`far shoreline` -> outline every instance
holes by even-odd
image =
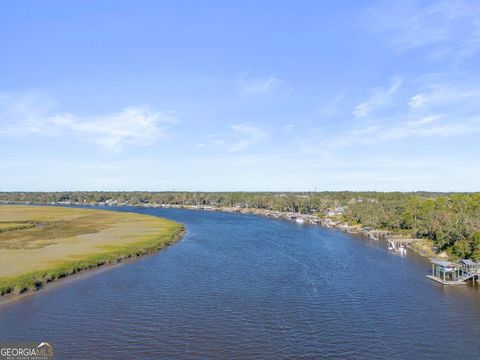
[[[247,214],[294,222],[301,218],[303,223],[340,231],[353,235],[357,235],[369,239],[386,242],[397,239],[402,240],[408,240],[407,248],[424,258],[428,259],[436,257],[448,260],[447,254],[438,254],[434,252],[430,245],[426,244],[425,239],[415,238],[403,238],[387,230],[368,228],[352,225],[327,217],[322,217],[312,214],[304,214],[296,212],[279,211],[255,208],[230,206],[232,207],[203,205],[182,205],[158,203],[136,204],[129,204],[83,203],[68,203],[64,202],[42,203],[18,202],[13,202],[10,204],[23,205],[52,205],[62,207],[70,207],[93,208],[99,207],[108,208],[125,208],[129,207],[148,208],[163,208],[182,209],[200,211],[213,211],[231,213]]]

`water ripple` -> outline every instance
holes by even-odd
[[[41,291],[10,306],[0,307],[0,339],[42,340],[55,344],[59,359],[86,359],[150,358],[195,359],[225,358],[232,359],[410,359],[414,358],[433,359],[471,357],[480,354],[480,322],[479,291],[468,287],[446,289],[424,279],[428,266],[424,260],[410,256],[406,259],[393,256],[385,251],[382,244],[372,243],[334,231],[245,215],[141,208],[133,211],[168,217],[186,224],[189,233],[183,241],[162,252],[116,268]]]

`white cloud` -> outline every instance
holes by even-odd
[[[428,89],[416,94],[409,99],[408,104],[411,109],[421,109],[437,107],[442,107],[462,104],[464,106],[471,102],[476,103],[480,95],[480,91],[476,89],[472,88],[459,87],[451,84],[435,84],[429,86]]]
[[[135,145],[143,146],[152,144],[155,140],[165,135],[168,126],[177,121],[172,113],[154,111],[146,106],[135,106],[126,108],[119,112],[111,114],[95,116],[80,116],[72,114],[64,114],[55,112],[55,107],[52,102],[46,98],[33,95],[23,96],[10,96],[3,94],[0,98],[0,115],[4,122],[0,126],[0,136],[23,136],[31,134],[50,136],[73,136],[99,145],[109,150],[120,151],[124,146]]]
[[[264,78],[254,78],[243,75],[238,81],[237,85],[241,93],[248,95],[263,95],[271,93],[277,90],[282,85],[282,81],[275,76],[271,76]]]
[[[242,124],[232,126],[233,131],[238,135],[237,140],[229,145],[228,149],[231,151],[239,151],[244,150],[252,146],[257,144],[261,141],[266,137],[266,133],[261,129],[257,127],[249,125]]]
[[[400,143],[418,138],[435,138],[435,140],[442,138],[446,139],[458,136],[463,136],[472,135],[480,133],[480,116],[474,117],[470,117],[458,118],[453,121],[445,117],[445,115],[434,115],[416,119],[413,115],[408,121],[399,121],[390,123],[386,121],[378,125],[370,126],[366,124],[353,129],[340,132],[336,134],[322,134],[305,139],[301,145],[301,151],[306,154],[321,156],[327,160],[337,151],[344,149],[357,149],[352,151],[357,151],[365,146],[377,146],[381,144],[385,144]]]
[[[267,133],[259,127],[247,124],[237,124],[231,126],[231,131],[218,134],[212,134],[207,136],[209,143],[215,145],[220,146],[231,152],[238,152],[249,149],[262,141],[267,137]]]
[[[402,80],[398,78],[394,78],[391,83],[387,88],[377,88],[370,90],[370,94],[368,98],[357,105],[353,111],[353,114],[357,117],[364,117],[370,114],[371,112],[382,108],[390,103],[394,94],[395,94],[402,84]]]
[[[319,108],[319,115],[324,118],[330,118],[336,115],[343,110],[344,102],[346,98],[346,93],[347,92],[343,91],[330,98],[324,98]]]
[[[370,95],[368,99],[356,106],[353,112],[357,119],[356,123],[346,128],[332,132],[330,128],[319,129],[318,133],[307,136],[300,143],[301,150],[305,153],[328,157],[332,152],[347,148],[356,148],[394,142],[398,144],[407,143],[414,138],[431,138],[436,140],[441,137],[445,140],[460,136],[473,136],[480,133],[480,91],[475,82],[470,83],[450,81],[438,82],[432,82],[431,78],[405,79],[400,92],[399,89],[402,82],[398,80],[394,81],[387,87],[367,90]]]
[[[478,1],[460,0],[453,1],[447,0],[427,2],[407,1],[396,2],[382,2],[366,11],[365,23],[368,28],[376,32],[384,33],[390,38],[390,43],[397,52],[404,52],[421,48],[429,48],[427,58],[431,59],[446,58],[466,58],[480,51],[480,5]]]
[[[118,151],[127,145],[149,145],[164,134],[166,125],[176,121],[171,115],[153,111],[147,107],[131,107],[123,110],[121,112],[109,115],[86,118],[79,117],[72,115],[58,115],[50,118],[51,123],[58,127],[83,137],[87,137],[102,146],[109,149]]]
[[[442,117],[438,115],[431,115],[433,116],[428,116],[415,120],[409,122],[406,124],[413,127],[418,126],[423,126],[437,121],[441,119]]]
[[[448,137],[475,133],[480,132],[480,117],[466,118],[459,119],[459,121],[445,121],[441,123],[438,121],[443,117],[439,115],[437,116],[431,116],[414,121],[410,121],[406,123],[401,123],[392,127],[385,127],[380,129],[373,135],[371,139],[376,142],[416,137]]]
[[[420,93],[413,96],[409,99],[408,104],[410,107],[410,108],[414,109],[422,107],[425,103],[426,102],[426,98],[424,94]]]
[[[0,93],[0,135],[9,136],[16,136],[28,133],[49,134],[53,129],[48,129],[40,124],[45,120],[52,112],[56,105],[53,100],[43,94],[25,93]]]

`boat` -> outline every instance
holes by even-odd
[[[401,245],[397,247],[395,243],[393,241],[389,241],[388,244],[388,250],[399,254],[402,255],[406,255],[407,251],[405,245]]]
[[[295,220],[297,224],[303,224],[304,222],[303,218],[296,218]]]
[[[406,253],[407,251],[405,246],[400,246],[396,251],[402,255],[406,255]]]

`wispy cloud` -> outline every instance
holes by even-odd
[[[237,86],[240,92],[246,95],[263,95],[271,93],[279,89],[283,82],[278,78],[272,75],[264,78],[260,77],[250,77],[246,75],[242,75],[237,82]]]
[[[147,107],[129,107],[117,113],[108,115],[85,118],[75,116],[70,114],[54,116],[50,118],[52,124],[80,136],[86,136],[105,148],[117,151],[128,145],[139,145],[143,146],[152,144],[157,139],[165,135],[166,126],[176,121],[171,115],[153,111]]]
[[[357,117],[364,117],[368,115],[373,111],[380,109],[388,104],[392,101],[393,97],[402,84],[402,80],[399,78],[394,78],[389,86],[385,88],[375,88],[370,90],[368,98],[357,105],[353,111],[353,114]]]
[[[443,115],[434,115],[414,120],[398,123],[391,126],[385,126],[379,127],[368,132],[368,138],[350,139],[354,142],[368,144],[376,143],[393,140],[398,140],[407,138],[424,137],[450,137],[468,134],[472,134],[480,132],[480,117],[461,118],[454,121],[450,121]]]
[[[383,114],[379,117],[370,119],[378,125],[370,131],[367,142],[375,142],[417,137],[450,137],[480,132],[480,104],[478,103],[479,91],[464,84],[451,84],[429,84],[428,88],[411,96],[404,94],[400,94],[392,101],[396,103],[397,112]],[[408,100],[405,103],[405,96]]]
[[[228,147],[230,151],[239,151],[244,150],[252,146],[257,144],[265,138],[266,134],[263,130],[258,127],[250,125],[244,124],[232,125],[232,129],[237,136],[238,136],[237,140]]]
[[[390,85],[383,87],[377,87],[366,91],[369,95],[368,99],[362,102],[354,108],[353,113],[357,118],[356,123],[348,128],[334,132],[321,130],[317,133],[306,137],[298,143],[303,152],[325,156],[339,149],[376,145],[388,142],[407,142],[416,138],[450,138],[480,134],[480,92],[474,84],[457,83],[453,82],[423,83],[417,80],[390,81]],[[400,91],[400,84],[404,84]]]
[[[31,133],[46,134],[52,133],[53,129],[49,129],[42,125],[53,111],[57,104],[51,98],[40,93],[4,93],[0,92],[0,135],[7,136],[9,135],[14,136]]]
[[[427,109],[431,110],[435,107],[442,107],[455,105],[459,105],[471,107],[472,105],[476,105],[478,100],[480,97],[480,90],[473,88],[460,88],[457,86],[450,84],[433,84],[426,89],[413,95],[409,100],[408,104],[411,109]],[[463,108],[464,112],[467,109]],[[477,106],[474,107],[478,110]]]
[[[250,148],[258,144],[267,137],[266,131],[256,126],[248,124],[237,124],[231,126],[230,131],[218,134],[212,134],[207,137],[209,143],[220,146],[231,152],[239,152]]]
[[[346,97],[346,91],[343,91],[331,97],[323,98],[323,99],[318,109],[318,113],[320,117],[325,118],[331,118],[331,117],[339,114],[343,110],[344,104]]]
[[[0,115],[4,120],[0,127],[0,136],[23,136],[31,134],[49,136],[71,136],[95,143],[109,150],[118,151],[129,145],[138,145],[143,146],[152,144],[155,140],[165,135],[167,128],[178,120],[171,112],[158,112],[151,109],[147,106],[132,106],[112,114],[89,116],[80,116],[69,113],[60,113],[55,110],[54,102],[45,97],[41,97],[33,95],[23,96],[2,94],[0,98]]]
[[[480,3],[476,1],[460,0],[453,1],[447,0],[427,2],[407,1],[397,2],[383,2],[367,10],[365,18],[365,25],[373,31],[386,33],[389,37],[391,44],[396,51],[403,52],[421,48],[428,48],[428,58],[433,59],[451,57],[468,57],[480,51]]]

